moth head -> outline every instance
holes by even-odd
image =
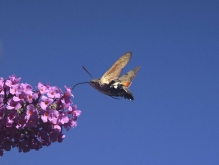
[[[89,83],[92,87],[96,88],[97,86],[98,84],[99,86],[99,80],[98,79],[94,79],[89,82]]]

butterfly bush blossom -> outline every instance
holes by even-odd
[[[53,142],[61,142],[66,137],[63,133],[63,127],[68,131],[69,129],[77,126],[77,119],[80,115],[82,111],[77,110],[77,106],[72,104],[71,97],[73,96],[71,93],[71,88],[65,87],[65,92],[63,93],[58,87],[47,84],[38,83],[38,90],[33,90],[32,86],[26,83],[20,83],[21,78],[17,78],[13,75],[6,79],[0,78],[0,156],[2,156],[5,151],[10,151],[12,147],[17,147],[20,152],[28,152],[32,149],[38,150],[45,146],[49,146]]]

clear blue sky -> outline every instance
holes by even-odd
[[[67,132],[65,140],[61,143],[55,143],[38,151],[32,151],[28,153],[18,153],[17,148],[7,153],[0,159],[1,165],[22,165],[28,163],[45,165],[51,164],[55,165],[66,164],[88,165],[92,164],[99,165],[195,165],[219,165],[219,19],[219,2],[215,0],[208,1],[200,0],[189,1],[185,0],[176,1],[172,0],[128,0],[118,1],[114,0],[106,1],[98,0],[34,1],[22,0],[24,1],[0,1],[0,77],[7,77],[13,73],[22,78],[22,82],[26,82],[36,87],[39,81],[63,88],[64,85],[72,86],[76,83],[84,81],[90,81],[90,76],[80,67],[83,65],[97,78],[101,77],[106,70],[125,52],[132,51],[133,55],[131,61],[124,70],[123,74],[140,64],[141,68],[130,89],[135,97],[135,101],[116,100],[102,94],[87,85],[82,85],[75,88],[73,101],[82,111],[82,115],[79,119],[77,127]]]

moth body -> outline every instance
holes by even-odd
[[[119,77],[123,69],[127,64],[129,61],[131,57],[131,52],[128,52],[119,58],[107,72],[99,79],[94,79],[89,82],[90,85],[97,90],[102,93],[112,97],[124,97],[125,99],[134,100],[134,98],[130,90],[128,89],[132,82],[134,78],[137,74],[140,67],[139,66],[130,71],[123,75],[124,76]]]

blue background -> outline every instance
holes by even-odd
[[[78,127],[66,133],[66,139],[61,143],[55,143],[38,151],[32,151],[28,153],[18,153],[17,148],[5,153],[0,160],[1,165],[45,164],[60,165],[58,164],[103,165],[121,164],[130,165],[137,164],[142,165],[146,164],[153,165],[219,165],[219,159],[219,19],[219,2],[215,0],[208,1],[200,0],[165,0],[135,0],[120,1],[116,0],[104,1],[98,0],[34,1],[22,0],[24,1],[0,1],[0,76],[6,78],[13,73],[22,78],[22,82],[26,82],[35,87],[39,81],[63,88],[64,85],[72,86],[76,83],[84,81],[90,81],[90,76],[81,68],[82,64],[97,78],[101,77],[106,70],[125,52],[132,51],[133,55],[131,61],[124,69],[123,74],[140,64],[141,68],[130,89],[135,97],[134,101],[122,100],[115,100],[96,91],[87,84],[79,86],[73,92],[75,97],[73,101],[82,111],[82,115],[78,121]]]

